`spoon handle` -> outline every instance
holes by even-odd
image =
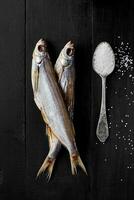
[[[102,94],[101,107],[99,119],[97,127],[96,134],[98,138],[101,142],[105,142],[109,135],[108,125],[106,111],[106,77],[101,77],[102,79]]]

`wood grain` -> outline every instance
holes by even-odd
[[[25,67],[24,63],[25,61],[25,45],[24,41],[25,35],[24,31],[25,27],[25,20],[24,16],[25,10],[25,5],[24,0],[20,1],[16,0],[10,1],[11,0],[6,0],[1,2],[0,11],[0,23],[1,27],[0,32],[0,89],[1,93],[0,98],[0,154],[0,199],[7,199],[12,197],[21,199],[21,197],[24,191],[25,159],[25,121],[24,110],[25,106],[24,102],[25,74],[24,75]]]
[[[96,137],[96,129],[100,110],[101,90],[101,78],[92,70],[92,55],[98,43],[105,41],[109,42],[116,53],[123,41],[124,49],[129,42],[129,57],[134,55],[134,25],[133,21],[134,17],[134,3],[130,0],[124,2],[119,0],[114,3],[114,1],[80,0],[75,1],[71,0],[64,1],[62,0],[20,0],[6,0],[1,2],[0,11],[0,23],[1,27],[0,32],[0,87],[1,91],[0,106],[0,117],[1,121],[0,126],[0,199],[20,199],[41,200],[45,199],[49,200],[56,199],[60,200],[64,199],[91,200],[132,200],[134,193],[133,189],[134,181],[134,163],[132,146],[134,138],[133,139],[134,124],[133,104],[134,98],[132,94],[134,90],[132,78],[134,74],[133,70],[127,70],[124,74],[124,76],[119,79],[121,75],[118,71],[117,65],[115,71],[107,78],[107,110],[110,136],[105,144],[101,144]],[[52,62],[54,64],[60,51],[69,40],[72,40],[76,45],[75,65],[76,69],[76,97],[74,119],[74,123],[76,131],[76,139],[81,156],[90,176],[86,177],[80,169],[77,176],[73,178],[71,174],[70,163],[67,151],[63,147],[58,157],[51,182],[47,183],[44,175],[35,181],[36,174],[48,151],[48,142],[45,133],[45,125],[38,110],[34,104],[31,83],[31,68],[32,52],[36,42],[42,37],[48,40],[48,47]],[[125,128],[125,122],[128,123]]]

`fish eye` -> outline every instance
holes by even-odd
[[[73,54],[73,49],[72,48],[68,48],[66,52],[68,56],[72,56]]]
[[[43,52],[45,49],[43,45],[39,45],[38,48],[39,52]]]

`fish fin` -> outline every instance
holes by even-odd
[[[44,121],[49,128],[48,124],[48,120],[46,115],[45,114],[45,113],[41,107],[41,114]]]
[[[73,134],[74,137],[76,134],[73,122],[71,122],[72,126]]]
[[[67,86],[65,96],[65,100],[67,107],[71,120],[73,120],[74,108],[74,99],[75,99],[74,95],[75,97],[74,92],[74,83],[72,79],[71,82],[70,80]]]
[[[46,124],[46,135],[50,137],[48,138],[52,138],[52,131],[50,127],[49,128],[48,124]]]
[[[47,156],[45,160],[42,165],[37,174],[37,177],[35,178],[37,178],[43,173],[46,171],[47,176],[47,180],[49,181],[51,177],[53,171],[55,160],[56,159],[53,159]]]
[[[51,138],[52,136],[52,131],[48,124],[48,120],[45,114],[45,112],[43,112],[42,108],[41,110],[41,114],[43,119],[46,124],[46,135],[50,136]]]
[[[50,127],[46,124],[46,134],[48,137],[49,145],[49,149],[53,149],[54,148],[55,149],[57,145],[58,141],[59,142],[58,138],[54,135]],[[56,146],[54,144],[55,142]]]
[[[64,68],[61,68],[61,71],[60,71],[58,75],[57,73],[58,77],[58,83],[60,83],[62,77],[63,71],[64,73]]]
[[[79,166],[85,173],[87,176],[87,172],[85,167],[79,155],[78,154],[74,154],[70,156],[71,165],[72,175],[77,175],[77,167]]]
[[[39,110],[41,110],[42,105],[39,99],[35,94],[34,97],[34,101]]]
[[[63,69],[62,65],[60,61],[61,57],[61,52],[58,57],[54,66],[54,69],[56,76],[58,80],[59,83],[62,76],[63,70]]]
[[[37,67],[34,71],[32,76],[33,84],[33,89],[34,93],[37,92],[38,88],[39,72],[39,67]]]

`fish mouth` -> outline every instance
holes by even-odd
[[[38,42],[37,49],[38,47],[38,51],[42,53],[43,52],[45,52],[47,47],[46,42],[44,39],[40,39]]]

